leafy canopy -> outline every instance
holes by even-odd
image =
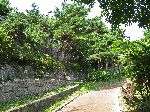
[[[5,16],[9,14],[7,13],[10,13],[12,9],[9,5],[9,1],[7,0],[0,0],[0,19],[5,17]]]
[[[111,23],[113,27],[115,27],[119,26],[120,23],[124,24],[129,25],[136,22],[138,23],[139,27],[148,28],[150,28],[150,12],[149,14],[150,8],[150,1],[148,0],[98,0],[99,4],[100,4],[100,8],[103,8],[102,15],[105,16],[107,21]],[[92,6],[96,0],[73,0],[82,3],[88,4]]]
[[[54,17],[52,23],[54,34],[53,38],[60,40],[61,46],[61,48],[67,57],[68,54],[71,60],[71,62],[78,63],[81,67],[85,66],[90,65],[88,62],[94,60],[99,60],[101,59],[105,64],[105,57],[111,57],[114,55],[111,51],[111,45],[115,42],[113,41],[122,40],[124,36],[122,31],[120,30],[119,29],[113,32],[107,28],[105,24],[102,21],[101,17],[96,17],[91,19],[87,18],[87,15],[90,10],[90,8],[82,4],[79,4],[76,3],[72,4],[63,4],[62,6],[62,10],[61,10],[57,8],[54,12]]]

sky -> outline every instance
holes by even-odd
[[[38,5],[39,9],[41,14],[43,14],[47,15],[49,11],[55,11],[53,10],[57,7],[61,8],[61,4],[62,4],[64,0],[9,0],[11,4],[12,7],[16,7],[18,10],[19,11],[24,12],[26,11],[24,10],[31,9],[31,4],[34,3],[37,5]],[[126,26],[122,25],[121,26],[122,29],[126,29],[125,35],[128,36],[130,36],[131,41],[136,40],[137,40],[142,37],[143,37],[143,29],[139,28],[135,22],[133,25],[125,27]],[[99,8],[99,4],[97,1],[94,6],[95,7],[91,9],[91,11],[88,16],[90,18],[94,18],[92,17],[98,16],[100,15],[102,10]],[[107,25],[106,26],[110,28],[111,25],[110,24],[106,22],[105,21],[105,18],[102,18],[103,22]],[[72,3],[72,1],[68,0],[67,1],[67,3]],[[54,15],[51,12],[50,16]]]

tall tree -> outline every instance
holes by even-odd
[[[86,17],[88,13],[90,10],[90,8],[88,8],[84,5],[75,3],[76,4],[63,4],[62,6],[62,10],[58,9],[58,7],[55,11],[54,16],[53,28],[54,34],[54,38],[59,39],[62,43],[62,48],[65,54],[69,56],[72,62],[77,63],[81,66],[88,65],[84,63],[86,63],[93,60],[97,61],[101,58],[102,61],[99,63],[103,63],[107,62],[103,60],[107,59],[105,57],[109,56],[110,58],[110,47],[115,40],[121,39],[122,41],[123,36],[121,36],[121,32],[111,32],[102,21],[101,17],[97,17],[90,19]]]
[[[8,52],[1,52],[4,54],[0,56],[2,56],[7,55],[7,59],[3,60],[7,63],[10,64],[12,63],[17,64],[22,66],[29,65],[33,67],[37,70],[44,69],[51,70],[54,68],[59,66],[58,61],[54,59],[45,52],[46,47],[50,45],[50,43],[47,39],[48,37],[52,35],[50,28],[51,28],[51,24],[50,23],[51,19],[44,15],[40,14],[38,7],[34,4],[32,4],[32,8],[31,10],[27,10],[26,14],[22,12],[15,11],[15,9],[13,13],[8,14],[6,19],[0,23],[1,27],[2,27],[1,31],[4,36],[5,37],[1,37],[2,42],[1,40],[0,44],[2,45],[1,49],[4,51],[10,51]],[[3,40],[7,37],[10,41],[10,42],[11,47],[7,47],[5,44],[9,42],[9,41]],[[56,62],[58,66],[53,66]]]

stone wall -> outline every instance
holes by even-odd
[[[34,70],[33,69],[33,68],[29,66],[21,67],[14,65],[10,65],[6,64],[4,65],[0,65],[0,80],[3,81],[12,80],[17,78],[18,79],[30,78],[34,78],[38,76],[38,73]]]
[[[21,79],[17,80],[16,79],[13,81],[0,84],[0,103],[3,103],[18,99],[23,98],[27,96],[33,95],[44,92],[49,91],[58,87],[66,85],[71,83],[73,81],[64,81],[52,79],[37,79],[39,80],[31,79],[27,79],[19,80]]]
[[[16,65],[10,65],[6,64],[4,65],[0,65],[0,104],[3,103],[18,99],[22,98],[26,96],[34,95],[39,93],[49,91],[60,86],[66,85],[67,84],[77,79],[78,74],[75,72],[69,72],[59,69],[56,71],[49,72],[45,72],[42,76],[43,79],[38,78],[38,76],[39,74],[29,66],[21,67],[16,67]]]
[[[15,108],[11,110],[8,110],[8,112],[40,112],[44,109],[48,107],[54,102],[58,100],[63,98],[64,96],[68,96],[67,95],[72,93],[78,89],[79,89],[80,86],[78,85],[75,86],[65,91],[60,92],[60,93],[50,96],[45,97],[34,101],[29,103],[30,104],[26,104],[19,107]]]
[[[59,80],[63,80],[67,77],[69,76],[71,80],[75,80],[73,79],[76,78],[80,75],[76,72],[70,71],[72,72],[65,71],[61,69],[60,69],[53,71],[46,71],[46,72],[41,74],[36,71],[31,67],[29,66],[21,67],[14,65],[10,65],[6,64],[4,65],[0,65],[0,83],[3,82],[10,81],[8,80],[20,79],[35,78],[33,79],[41,77],[44,78],[54,79]]]

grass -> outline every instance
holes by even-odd
[[[6,103],[0,105],[0,112],[2,112],[6,111],[10,109],[12,109],[21,105],[27,104],[31,102],[39,99],[47,96],[56,94],[62,92],[60,91],[64,91],[76,85],[76,83],[73,84],[68,86],[61,87],[54,90],[48,92],[44,92],[33,96],[28,96],[24,98],[16,100]]]
[[[109,86],[113,84],[121,84],[119,83],[123,80],[119,79],[114,79],[107,81],[103,82],[105,81],[93,82],[85,82],[79,85],[81,86],[79,90],[76,91],[70,95],[63,98],[57,101],[50,105],[50,107],[45,109],[45,110],[42,111],[44,112],[51,112],[58,109],[60,107],[70,99],[74,97],[78,96],[85,93],[89,92],[93,90],[97,90],[102,88],[106,86]]]

